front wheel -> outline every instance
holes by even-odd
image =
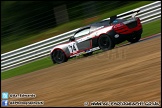
[[[62,50],[58,49],[59,50],[55,50],[51,55],[53,63],[58,63],[59,64],[67,61],[68,59]]]
[[[105,50],[109,50],[114,48],[115,46],[115,45],[111,38],[107,35],[101,35],[98,40],[98,44],[100,48],[100,49]]]

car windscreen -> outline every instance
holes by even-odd
[[[90,32],[96,31],[97,30],[103,27],[111,25],[109,24],[109,20],[105,20],[103,21],[91,24]]]

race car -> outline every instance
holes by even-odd
[[[87,26],[81,28],[77,31],[76,31],[72,37],[70,37],[69,42],[55,46],[51,51],[50,53],[53,63],[57,63],[59,64],[65,62],[70,58],[78,56],[82,54],[85,56],[93,55],[92,54],[93,52],[100,49],[105,51],[106,50],[110,50],[114,48],[116,44],[118,44],[126,40],[130,42],[130,43],[134,43],[139,41],[141,37],[141,35],[143,31],[141,22],[139,18],[134,16],[141,10],[137,10],[118,16],[117,15],[110,17],[110,19],[109,20],[105,20],[91,24]],[[127,15],[129,14],[133,14],[131,18],[127,19],[121,19],[119,18]]]

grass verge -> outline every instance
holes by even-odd
[[[28,64],[26,64],[20,67],[18,67],[14,69],[9,70],[5,72],[2,72],[1,75],[1,80],[2,80],[13,77],[15,76],[24,74],[32,72],[38,70],[50,67],[51,66],[53,66],[53,64],[50,57],[45,57],[47,58],[44,58],[40,60],[35,61]],[[143,31],[142,38],[155,34],[161,32],[161,19],[148,23],[144,24],[143,27]],[[93,54],[96,54],[102,52],[100,49],[99,51],[97,51]],[[128,41],[123,42],[125,43]],[[83,56],[79,57],[80,58]],[[75,57],[74,59],[76,59]]]

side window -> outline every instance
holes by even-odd
[[[84,29],[81,31],[77,33],[76,33],[74,37],[77,39],[78,38],[80,38],[88,34],[89,34],[89,29],[91,28],[87,28],[85,29]]]

